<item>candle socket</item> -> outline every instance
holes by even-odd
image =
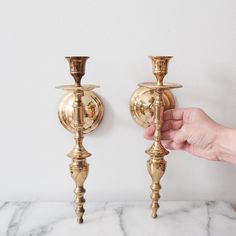
[[[151,56],[152,64],[153,68],[153,72],[156,78],[156,82],[147,82],[139,84],[139,87],[133,94],[130,101],[130,108],[131,114],[135,121],[141,126],[146,128],[152,124],[154,125],[155,129],[154,135],[153,137],[154,141],[152,145],[146,152],[150,158],[147,162],[147,168],[150,175],[152,179],[151,189],[152,193],[151,196],[152,204],[151,202],[152,215],[153,219],[157,217],[157,211],[159,207],[159,203],[160,195],[159,193],[161,188],[160,181],[165,172],[166,168],[166,162],[163,157],[169,153],[161,144],[161,132],[163,121],[164,110],[171,109],[175,107],[175,101],[173,95],[169,90],[174,88],[178,88],[183,87],[178,84],[168,83],[164,83],[164,78],[168,71],[168,62],[173,57],[167,56]]]
[[[166,75],[168,72],[168,66],[169,60],[173,57],[171,56],[151,56],[149,57],[152,61],[153,72],[156,78],[158,86],[159,85],[163,85],[163,80]]]
[[[85,68],[86,62],[89,57],[85,56],[78,56],[80,57],[75,56],[73,57],[66,57],[67,61],[68,60],[70,68],[70,73],[73,77],[77,86],[81,86],[81,80],[85,73]]]
[[[66,57],[70,66],[70,72],[75,81],[75,85],[65,85],[57,87],[68,92],[62,98],[59,104],[59,109],[58,113],[59,119],[63,127],[74,134],[75,145],[71,152],[67,156],[72,159],[70,166],[70,172],[76,186],[74,192],[76,196],[75,202],[76,206],[77,222],[83,224],[84,206],[85,201],[84,196],[85,192],[84,183],[88,175],[89,169],[89,165],[86,160],[91,154],[87,151],[83,145],[84,134],[89,133],[96,129],[99,125],[103,117],[104,109],[102,102],[98,95],[91,90],[99,86],[93,85],[81,85],[81,79],[85,73],[85,63],[89,57]]]

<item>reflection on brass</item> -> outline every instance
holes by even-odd
[[[155,96],[154,98],[155,93],[154,90],[150,90],[149,88],[143,87],[139,87],[133,94],[131,98],[130,107],[131,113],[135,121],[140,125],[146,128],[150,125],[151,119],[154,115],[154,104]],[[172,94],[169,90],[165,90],[163,94],[163,98],[165,107],[165,110],[174,108],[175,106],[175,102],[174,98]]]
[[[91,90],[99,86],[93,85],[81,85],[81,79],[85,72],[85,63],[89,57],[66,57],[70,66],[70,72],[75,81],[75,85],[68,85],[58,86],[57,88],[65,90],[67,92],[60,101],[58,114],[60,122],[66,129],[74,134],[75,145],[72,151],[67,155],[72,159],[72,163],[70,165],[70,169],[71,175],[76,185],[75,191],[76,199],[75,198],[77,219],[78,223],[83,223],[83,215],[85,210],[83,206],[85,201],[84,196],[85,192],[84,183],[87,177],[89,169],[89,165],[86,160],[86,158],[92,155],[87,151],[83,145],[84,134],[88,133],[97,128],[103,118],[104,110],[101,99]]]
[[[161,188],[160,181],[161,178],[165,172],[166,166],[166,162],[163,157],[168,154],[168,151],[162,146],[161,141],[161,132],[163,121],[163,116],[164,110],[171,109],[175,107],[175,102],[174,98],[172,94],[169,90],[175,88],[179,88],[183,87],[179,84],[169,83],[163,83],[164,78],[167,73],[168,69],[168,62],[173,57],[167,56],[153,56],[155,57],[150,57],[152,61],[153,71],[156,78],[156,82],[147,82],[139,84],[139,88],[134,92],[131,98],[130,104],[130,108],[131,114],[134,120],[140,125],[145,128],[149,126],[151,121],[155,127],[154,137],[154,141],[152,145],[146,152],[150,157],[147,163],[148,171],[152,179],[152,183],[151,188],[152,192],[151,196],[152,202],[151,206],[152,210],[152,217],[155,218],[157,217],[157,211],[159,207],[158,201],[160,197],[159,193]]]
[[[75,81],[76,85],[76,86],[81,87],[81,80],[85,73],[85,68],[86,62],[89,57],[82,56],[84,57],[66,57],[67,61],[68,60],[70,68],[70,73],[73,77]]]
[[[85,133],[89,133],[98,127],[103,117],[103,105],[100,98],[93,92],[91,91],[84,91],[84,95],[82,98],[82,103],[84,108],[83,113],[84,124],[83,125],[83,132]],[[58,110],[59,119],[64,128],[73,133],[75,132],[76,126],[75,128],[75,123],[73,122],[74,112],[73,104],[75,99],[75,95],[73,92],[69,92],[62,98],[59,104],[59,112]]]

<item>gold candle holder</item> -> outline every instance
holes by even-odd
[[[168,71],[168,66],[169,60],[173,57],[169,56],[150,56],[152,62],[153,72],[156,78],[156,82],[150,82],[140,83],[138,88],[133,94],[131,98],[130,104],[130,108],[131,114],[135,121],[141,126],[146,128],[151,125],[151,121],[155,127],[154,137],[154,141],[152,145],[146,152],[151,158],[147,161],[147,168],[152,180],[151,188],[152,192],[151,196],[152,202],[151,206],[152,210],[152,217],[155,218],[157,217],[157,211],[159,207],[158,200],[159,202],[160,195],[159,193],[161,188],[160,181],[165,172],[166,166],[166,162],[163,157],[169,153],[161,144],[161,132],[163,121],[163,116],[164,110],[171,109],[175,108],[175,101],[173,95],[169,90],[175,88],[180,88],[183,86],[179,84],[169,83],[164,83],[163,81]]]
[[[84,197],[85,192],[84,183],[88,175],[89,165],[86,160],[91,154],[87,151],[83,145],[84,134],[90,133],[97,128],[103,118],[104,108],[101,100],[97,94],[92,91],[95,88],[100,87],[95,85],[81,85],[81,80],[85,73],[85,66],[86,62],[89,57],[66,57],[70,66],[70,72],[75,81],[75,85],[68,85],[58,86],[57,88],[67,91],[67,94],[64,95],[59,104],[59,111],[58,113],[59,119],[63,127],[74,134],[75,145],[72,151],[67,156],[72,159],[72,163],[70,165],[70,169],[71,175],[76,184],[75,193],[76,197],[75,201],[77,218],[78,223],[83,223],[84,207],[85,198]]]

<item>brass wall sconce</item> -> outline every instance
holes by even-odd
[[[72,159],[72,163],[70,165],[70,169],[71,175],[75,182],[76,186],[75,190],[76,200],[75,198],[77,219],[78,223],[83,223],[83,215],[85,210],[83,206],[85,201],[84,196],[85,192],[84,183],[87,177],[89,169],[89,165],[86,160],[86,158],[92,155],[87,151],[83,145],[84,134],[90,133],[97,128],[103,118],[104,110],[103,104],[100,98],[92,90],[99,87],[95,85],[81,85],[81,80],[85,73],[85,66],[86,62],[89,57],[77,56],[79,57],[66,57],[70,66],[70,73],[73,77],[75,81],[75,85],[68,85],[58,86],[57,88],[67,91],[67,92],[62,98],[59,104],[59,111],[58,113],[59,119],[63,127],[74,134],[75,145],[72,151],[67,155]]]
[[[130,108],[131,114],[134,120],[141,126],[146,128],[151,125],[152,120],[155,127],[154,138],[154,142],[150,148],[145,152],[151,157],[147,162],[148,171],[152,179],[151,189],[152,191],[151,197],[152,201],[151,207],[152,209],[152,217],[155,218],[157,217],[157,211],[159,207],[158,201],[160,197],[159,192],[161,188],[160,181],[161,178],[165,172],[166,166],[166,162],[163,157],[169,153],[161,144],[161,132],[163,121],[163,116],[164,110],[171,109],[175,107],[175,101],[172,93],[168,90],[183,87],[179,84],[169,83],[163,83],[164,78],[168,71],[168,66],[169,60],[173,57],[169,56],[151,56],[152,64],[153,68],[153,72],[156,78],[156,82],[145,82],[138,85],[139,87],[133,94],[130,101]]]

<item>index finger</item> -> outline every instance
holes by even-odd
[[[171,120],[182,120],[185,112],[186,112],[186,109],[180,108],[176,108],[178,109],[174,109],[166,110],[164,113],[164,121]]]

